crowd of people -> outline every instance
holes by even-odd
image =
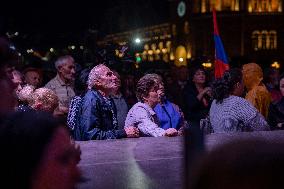
[[[206,127],[210,127],[210,133],[260,131],[284,129],[284,75],[280,75],[278,71],[269,67],[269,76],[264,75],[261,67],[255,63],[249,63],[240,68],[232,68],[224,73],[223,78],[213,79],[201,65],[190,69],[185,66],[174,68],[172,72],[142,74],[139,78],[121,74],[107,66],[102,62],[92,68],[88,68],[77,71],[74,58],[69,55],[61,56],[55,61],[56,75],[47,82],[43,83],[43,70],[30,67],[23,70],[17,70],[18,57],[9,46],[8,40],[0,38],[0,113],[1,117],[0,138],[0,144],[5,153],[1,157],[2,162],[10,162],[9,158],[21,157],[17,164],[6,167],[6,172],[10,174],[8,178],[22,178],[21,182],[14,182],[8,179],[16,188],[37,188],[48,183],[59,188],[66,188],[62,179],[69,179],[69,183],[74,183],[80,180],[80,173],[77,167],[80,157],[80,149],[74,144],[74,140],[99,140],[142,137],[146,136],[157,137],[172,137],[184,134],[184,129],[191,127],[201,132]],[[53,179],[49,178],[52,169],[61,169],[55,174]],[[18,170],[26,171],[30,174],[25,174]]]

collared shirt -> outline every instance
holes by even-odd
[[[55,92],[58,97],[59,101],[59,106],[67,107],[68,108],[72,98],[75,96],[75,93],[73,89],[73,84],[67,84],[63,81],[61,79],[57,73],[56,77],[49,81],[45,86],[46,88],[50,89]]]
[[[125,123],[125,127],[133,126],[137,127],[142,134],[146,136],[151,136],[156,137],[165,135],[165,130],[161,128],[160,129],[158,118],[156,114],[152,108],[148,105],[144,103],[138,102],[130,109],[127,115]]]

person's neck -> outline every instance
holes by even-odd
[[[155,108],[155,105],[148,102],[143,102],[153,109]]]
[[[109,97],[111,93],[111,91],[102,89],[97,89],[98,92],[104,97]]]
[[[66,84],[68,84],[72,81],[65,79],[67,78],[64,78],[62,74],[58,74],[59,78]]]
[[[121,94],[119,90],[117,90],[112,94],[115,96],[119,96]]]
[[[203,89],[204,88],[204,84],[199,83],[195,83],[196,88],[199,89]]]

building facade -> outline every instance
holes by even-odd
[[[226,52],[230,61],[238,60],[251,61],[257,62],[266,66],[276,62],[283,63],[284,57],[283,51],[284,49],[284,22],[283,5],[282,0],[193,0],[177,0],[172,2],[172,18],[171,23],[177,34],[175,38],[175,42],[176,46],[183,46],[189,53],[193,57],[206,57],[210,60],[214,59],[213,21],[212,16],[212,8],[214,7],[217,13],[217,19],[220,35]]]
[[[214,48],[213,29],[212,8],[214,7],[217,13],[217,19],[220,35],[226,52],[231,62],[242,63],[250,61],[254,61],[265,66],[270,65],[275,61],[283,65],[284,59],[284,25],[283,0],[168,0],[171,15],[167,23],[109,35],[99,42],[101,44],[111,41],[121,44],[132,44],[135,48],[136,56],[140,57],[143,61],[154,61],[161,60],[167,62],[173,61],[177,65],[185,65],[189,63],[194,59],[202,57],[202,61],[214,61]]]

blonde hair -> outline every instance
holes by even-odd
[[[32,95],[35,89],[35,87],[31,85],[27,85],[23,87],[18,94],[18,98],[21,102],[25,103],[29,103],[27,104],[31,103],[32,99]]]
[[[32,98],[33,100],[31,105],[34,109],[34,105],[38,102],[40,102],[42,105],[38,110],[49,112],[53,112],[58,105],[59,104],[59,100],[56,94],[51,90],[47,88],[37,88],[32,95]]]

